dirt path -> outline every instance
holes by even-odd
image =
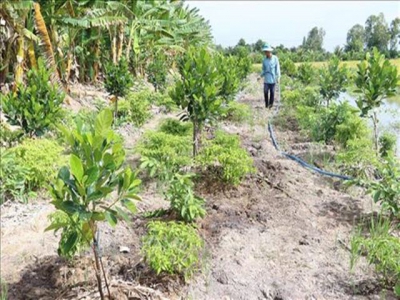
[[[286,299],[385,299],[369,268],[357,269],[353,275],[349,271],[349,252],[345,247],[354,224],[372,210],[369,200],[354,198],[335,189],[332,181],[323,178],[280,156],[271,143],[265,125],[270,116],[262,106],[261,95],[255,92],[257,87],[253,77],[253,90],[249,89],[239,97],[240,101],[251,106],[254,112],[252,125],[222,125],[224,129],[241,137],[244,146],[253,156],[258,173],[246,179],[240,187],[224,190],[207,182],[197,190],[207,199],[207,216],[199,224],[200,230],[207,243],[203,273],[182,289],[176,282],[164,284],[141,280],[143,267],[139,253],[140,235],[144,232],[140,218],[129,225],[121,223],[117,230],[102,228],[103,251],[107,261],[107,269],[112,276],[115,287],[124,284],[115,294],[117,299],[129,299],[120,292],[125,289],[130,289],[131,299],[236,299]],[[46,216],[53,209],[45,199],[27,205],[14,203],[5,204],[1,208],[1,276],[10,286],[9,299],[97,299],[89,296],[85,287],[90,262],[87,255],[81,256],[75,266],[59,260],[56,253],[58,237],[49,232],[44,234],[43,229],[48,225]],[[139,131],[127,126],[118,130],[124,137],[129,154],[143,130],[154,129],[164,116],[158,114]],[[139,204],[139,211],[154,209],[168,205],[151,184],[142,192],[143,202]],[[133,282],[148,285],[133,293],[127,282]],[[128,254],[120,254],[117,248],[121,245],[128,246],[132,251]],[[296,136],[295,132],[278,132],[276,136]],[[130,154],[130,162],[136,158]],[[388,294],[386,299],[395,299]]]
[[[373,208],[369,200],[354,198],[345,193],[335,190],[332,181],[312,173],[294,162],[281,157],[271,143],[265,127],[258,125],[252,128],[227,126],[226,130],[240,135],[244,144],[254,156],[259,173],[248,181],[248,185],[224,195],[210,193],[206,196],[212,209],[202,224],[212,250],[205,275],[193,282],[187,289],[188,299],[356,299],[396,299],[389,293],[384,298],[369,269],[364,266],[363,270],[358,269],[354,274],[350,273],[349,251],[346,247],[354,224],[368,215]],[[261,95],[251,96],[247,95],[241,101],[253,107],[260,125],[271,116],[262,107]],[[278,131],[276,136],[294,134],[290,132],[283,133]]]

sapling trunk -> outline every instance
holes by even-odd
[[[193,121],[193,157],[196,157],[198,153],[200,146],[200,139],[201,129],[200,125],[197,121]]]
[[[115,99],[115,103],[114,118],[114,123],[117,119],[118,113],[118,99],[117,95]]]
[[[104,297],[104,294],[102,288],[102,283],[100,271],[100,264],[98,254],[96,248],[97,242],[95,237],[93,237],[93,251],[95,259],[95,271],[97,282],[98,288],[100,295],[100,299],[102,300],[106,299]]]
[[[379,154],[379,150],[378,135],[378,131],[377,127],[378,123],[377,113],[378,112],[374,111],[372,117],[374,132],[374,141],[376,153]]]
[[[109,286],[106,275],[103,264],[101,257],[100,258],[100,263],[101,267],[105,282],[109,298],[110,300],[111,298],[111,293],[109,287]]]

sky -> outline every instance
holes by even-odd
[[[365,22],[370,15],[383,13],[389,25],[394,18],[400,17],[400,1],[194,1],[186,0],[188,7],[197,7],[204,18],[210,21],[215,43],[226,47],[236,45],[240,38],[244,38],[247,43],[255,43],[259,38],[275,46],[282,44],[288,47],[301,45],[303,39],[314,26],[321,27],[326,31],[323,47],[330,52],[338,45],[343,46],[346,42],[347,31],[355,24],[365,25]]]

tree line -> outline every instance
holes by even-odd
[[[296,47],[288,48],[281,44],[275,47],[277,54],[283,54],[294,62],[321,61],[327,60],[334,54],[343,60],[359,60],[364,58],[366,52],[370,51],[375,47],[388,58],[396,58],[400,56],[399,46],[400,38],[400,17],[394,19],[388,24],[383,13],[376,15],[372,15],[368,17],[364,25],[356,24],[347,32],[346,44],[342,46],[336,46],[333,52],[326,51],[323,46],[326,33],[323,28],[313,27],[303,39],[302,44]],[[240,55],[248,55],[252,58],[254,63],[259,63],[262,58],[262,47],[266,41],[259,39],[254,43],[247,43],[242,37],[234,47],[226,47],[218,46],[219,49],[227,54]]]

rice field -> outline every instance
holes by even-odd
[[[341,62],[342,65],[346,65],[351,69],[356,69],[357,65],[360,62],[356,60],[353,61],[347,61]],[[392,64],[393,64],[397,67],[399,74],[400,72],[400,58],[396,58],[398,59],[392,59],[390,60]],[[321,68],[327,64],[329,62],[312,62],[311,64],[316,68]],[[252,67],[253,72],[261,72],[261,63],[257,63],[259,64],[253,64],[253,69]],[[296,66],[298,66],[302,64],[303,63],[295,63]]]

